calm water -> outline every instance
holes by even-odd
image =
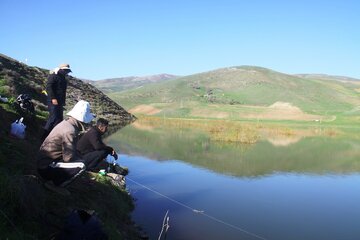
[[[133,197],[137,199],[133,218],[149,235],[151,239],[158,239],[164,215],[168,209],[170,227],[165,239],[278,239],[291,240],[301,239],[316,240],[320,239],[335,240],[360,239],[360,144],[358,138],[340,137],[325,138],[316,136],[300,138],[295,140],[284,139],[275,141],[264,139],[253,145],[227,144],[210,141],[207,135],[194,130],[148,129],[139,129],[129,126],[110,136],[106,141],[121,153],[120,164],[129,167],[130,171],[127,181],[127,186]]]

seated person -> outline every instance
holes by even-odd
[[[82,136],[78,142],[77,146],[77,150],[81,155],[84,160],[87,167],[87,170],[92,171],[97,171],[103,166],[109,166],[105,161],[106,156],[109,154],[117,160],[119,158],[113,148],[103,143],[102,139],[102,135],[107,131],[109,123],[106,119],[100,118],[97,121],[96,126],[93,127]]]
[[[68,117],[53,128],[53,129],[41,145],[37,161],[39,175],[46,180],[51,181],[56,186],[60,186],[64,187],[68,184],[85,170],[85,163],[77,153],[76,146],[79,132],[84,128],[83,123],[89,123],[94,117],[90,110],[90,105],[88,102],[81,100],[75,105],[71,111],[67,113]]]

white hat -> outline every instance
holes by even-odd
[[[59,67],[59,69],[69,70],[71,73],[70,65],[66,63],[62,64],[60,64]]]
[[[94,117],[95,116],[91,113],[90,106],[89,102],[82,100],[76,103],[76,104],[67,114],[67,115],[72,117],[79,121],[84,123],[88,123],[91,122]]]

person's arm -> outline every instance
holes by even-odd
[[[112,147],[105,145],[101,139],[102,138],[91,138],[90,140],[91,144],[95,150],[105,150],[110,154],[114,149]]]
[[[111,155],[116,159],[114,160],[118,160],[118,156],[116,152],[114,151],[116,150],[112,150],[112,151]]]
[[[111,154],[113,150],[113,148],[104,144],[102,140],[100,135],[96,133],[92,134],[89,136],[89,140],[92,146],[95,150],[106,150],[107,154]]]

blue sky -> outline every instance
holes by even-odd
[[[360,0],[318,0],[288,1],[254,0],[250,1],[232,0],[166,0],[72,0],[55,1],[51,0],[0,0],[1,21],[0,52],[21,61],[26,61],[30,65],[51,69],[64,62],[71,64],[73,76],[95,80],[116,77],[149,75],[163,73],[182,75],[188,75],[224,67],[244,65],[255,65],[286,73],[320,73],[360,78]]]

